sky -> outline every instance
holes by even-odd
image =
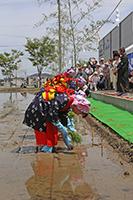
[[[39,38],[46,34],[46,25],[44,24],[45,25],[39,27],[35,27],[35,23],[36,25],[42,18],[42,13],[48,13],[51,8],[47,3],[44,4],[40,6],[37,2],[37,0],[0,0],[0,52],[10,52],[11,49],[16,49],[22,51],[24,51],[24,46],[26,42],[26,37],[33,38]],[[106,19],[115,7],[118,4],[119,0],[103,0],[101,6],[98,10],[94,11],[93,15],[94,19],[98,20],[102,19]],[[28,60],[27,58],[28,56],[26,52],[18,71],[18,76],[23,76],[29,75],[36,72],[36,68],[32,66],[32,65]],[[120,21],[124,19],[129,13],[133,11],[133,0],[123,0],[119,7],[120,17]],[[101,29],[99,32],[100,38],[100,39],[113,29],[116,24],[108,23],[106,23]],[[81,59],[86,59],[93,55],[97,57],[97,52],[93,52],[89,53],[88,52],[84,52],[80,55]],[[115,13],[111,16],[112,21],[115,21]],[[1,73],[0,75],[0,79],[2,77]],[[88,0],[88,2],[90,1],[91,2],[93,0]]]

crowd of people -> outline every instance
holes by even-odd
[[[128,58],[125,51],[125,48],[120,48],[119,51],[113,51],[113,58],[107,61],[103,58],[100,59],[99,62],[94,58],[90,58],[89,62],[88,63],[83,65],[79,64],[77,64],[78,70],[77,77],[82,77],[85,79],[87,87],[91,90],[97,91],[98,90],[113,90],[117,92],[117,95],[122,95],[129,91],[133,89],[133,68],[129,68]]]

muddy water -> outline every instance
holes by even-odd
[[[95,130],[90,127],[88,123],[84,121],[84,122],[77,125],[79,131],[84,135],[83,138],[83,144],[87,144],[87,146],[83,145],[80,149],[82,153],[82,157],[81,164],[83,168],[84,174],[84,180],[91,185],[93,190],[96,190],[99,195],[100,195],[101,199],[114,200],[118,199],[123,200],[131,200],[133,197],[133,166],[130,165],[125,162],[120,158],[119,154],[114,151],[108,144],[99,137],[95,131]],[[83,119],[78,119],[77,122],[82,120]],[[86,130],[83,129],[86,128]]]
[[[133,200],[133,170],[132,166],[122,160],[116,152],[104,141],[97,135],[96,131],[89,126],[88,122],[80,118],[76,118],[76,125],[78,132],[82,134],[83,141],[81,145],[76,146],[72,152],[68,152],[63,149],[57,154],[46,154],[40,153],[36,154],[34,153],[35,141],[33,131],[22,124],[23,117],[25,109],[33,97],[33,95],[19,94],[14,94],[11,102],[9,94],[0,94],[0,98],[2,99],[0,107],[0,111],[7,112],[9,105],[13,108],[9,113],[0,118],[0,200],[6,199],[11,200],[79,200]],[[58,146],[63,147],[62,141]]]

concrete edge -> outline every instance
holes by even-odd
[[[103,102],[114,105],[115,106],[124,110],[128,110],[126,111],[133,113],[133,101],[131,100],[124,99],[117,97],[116,97],[109,95],[101,94],[93,92],[91,92],[91,97],[97,100],[103,101]]]

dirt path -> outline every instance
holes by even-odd
[[[90,126],[88,122],[80,118],[76,118],[77,131],[83,135],[83,141],[81,145],[75,147],[72,152],[63,151],[57,154],[48,154],[40,153],[36,154],[34,153],[35,147],[35,141],[33,131],[22,124],[23,116],[25,109],[31,100],[33,95],[21,96],[17,94],[12,102],[7,104],[2,110],[0,117],[0,199],[11,200],[79,200],[132,200],[133,194],[133,170],[132,165],[123,160],[118,153],[103,140],[99,136],[95,131],[95,129]],[[62,147],[62,142],[58,144]]]

